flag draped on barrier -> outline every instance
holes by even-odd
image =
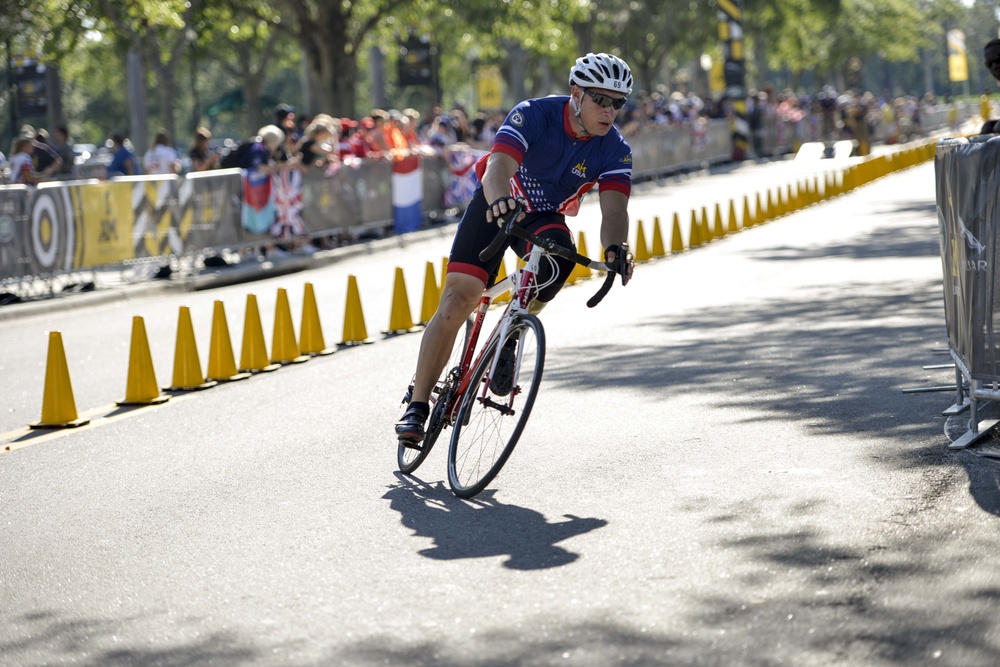
[[[478,184],[474,167],[476,162],[484,152],[471,149],[449,149],[446,153],[450,176],[448,186],[445,192],[444,203],[445,207],[465,206],[472,197]]]
[[[393,209],[394,231],[398,234],[415,231],[420,228],[422,217],[423,189],[423,176],[421,160],[418,155],[409,155],[393,161],[391,183]]]

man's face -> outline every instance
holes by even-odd
[[[988,47],[984,50],[984,57],[985,63],[992,75],[996,80],[1000,81],[1000,46],[993,45]]]
[[[581,118],[587,131],[595,135],[604,136],[611,130],[618,112],[613,105],[603,106],[597,102],[608,104],[609,100],[625,99],[620,92],[596,88],[579,88],[581,101]]]

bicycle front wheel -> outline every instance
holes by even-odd
[[[540,320],[526,313],[513,322],[504,341],[494,341],[473,371],[459,410],[450,443],[448,467],[449,481],[454,494],[467,499],[481,492],[500,471],[514,449],[531,412],[543,371],[545,348],[544,332]],[[506,348],[513,363],[513,375],[507,378],[489,377],[496,357]]]

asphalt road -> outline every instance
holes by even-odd
[[[995,665],[1000,654],[998,464],[971,451],[949,452],[942,413],[950,394],[902,394],[901,388],[951,382],[954,372],[921,369],[948,359],[932,352],[945,343],[932,164],[923,164],[832,200],[687,253],[639,266],[634,281],[591,312],[584,305],[597,281],[569,287],[543,314],[549,350],[541,393],[523,440],[491,488],[472,502],[459,501],[446,489],[445,446],[438,447],[414,478],[394,473],[393,421],[419,345],[419,334],[380,338],[389,318],[393,268],[403,266],[416,313],[426,264],[447,254],[450,229],[382,243],[318,270],[197,293],[140,293],[76,308],[26,309],[0,322],[2,415],[0,457],[0,663],[15,665],[659,665]],[[257,293],[265,332],[270,335],[277,286],[288,288],[297,327],[303,282],[314,282],[328,341],[340,339],[348,273],[357,276],[372,344],[109,418],[109,404],[124,395],[131,317],[144,315],[159,384],[169,383],[178,305],[189,305],[205,363],[213,301],[223,299],[238,355],[245,294]],[[636,188],[632,218],[666,223],[679,210],[686,233],[689,210],[787,181],[807,166],[787,161]],[[78,408],[96,419],[82,430],[25,438],[18,430],[39,417],[48,330],[62,330]],[[596,212],[589,206],[578,222],[596,245]]]

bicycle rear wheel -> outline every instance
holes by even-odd
[[[506,340],[494,342],[473,371],[458,414],[450,442],[448,468],[449,482],[454,493],[459,497],[468,498],[480,493],[500,471],[512,452],[523,430],[532,409],[543,371],[545,347],[544,331],[539,319],[526,313],[513,322],[508,331]],[[493,386],[497,384],[489,376],[493,362],[503,344],[514,339],[516,353],[512,388],[500,388],[501,394],[497,394]]]

